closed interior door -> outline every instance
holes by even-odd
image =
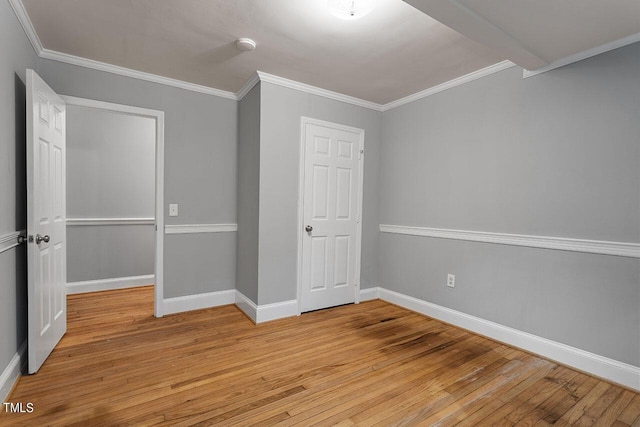
[[[27,223],[29,239],[28,244],[28,371],[35,374],[66,331],[66,231],[65,224],[66,216],[65,169],[65,102],[32,70],[27,70]]]
[[[302,280],[301,311],[307,311],[355,302],[359,290],[360,238],[360,221],[364,130],[308,119],[303,119],[304,167],[303,181]]]

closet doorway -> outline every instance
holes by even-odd
[[[162,284],[163,235],[164,227],[163,200],[164,112],[67,96],[62,96],[67,106],[67,221],[67,294],[126,288],[137,286],[154,285],[154,312],[157,318],[162,316],[163,289]]]

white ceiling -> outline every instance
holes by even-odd
[[[540,68],[566,57],[610,43],[640,33],[640,0],[404,0],[430,16],[490,48],[526,69],[533,70]]]
[[[323,0],[22,0],[44,49],[50,50],[236,93],[256,70],[381,104],[385,104],[507,59],[527,68],[540,68],[560,58],[640,32],[640,0],[406,0],[418,9],[400,0],[377,0],[378,7],[367,16],[355,21],[340,20],[329,13]],[[254,52],[242,52],[236,49],[234,41],[240,37],[250,37],[258,43]]]

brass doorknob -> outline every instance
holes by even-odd
[[[309,225],[308,224],[305,228],[306,232],[311,232],[313,229],[313,227]]]

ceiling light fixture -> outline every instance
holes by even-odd
[[[251,51],[255,49],[256,47],[256,42],[251,39],[247,38],[239,38],[236,43],[237,48],[242,51]]]
[[[328,0],[328,7],[330,12],[335,16],[342,19],[351,20],[357,19],[363,17],[372,11],[376,5],[376,0]]]

